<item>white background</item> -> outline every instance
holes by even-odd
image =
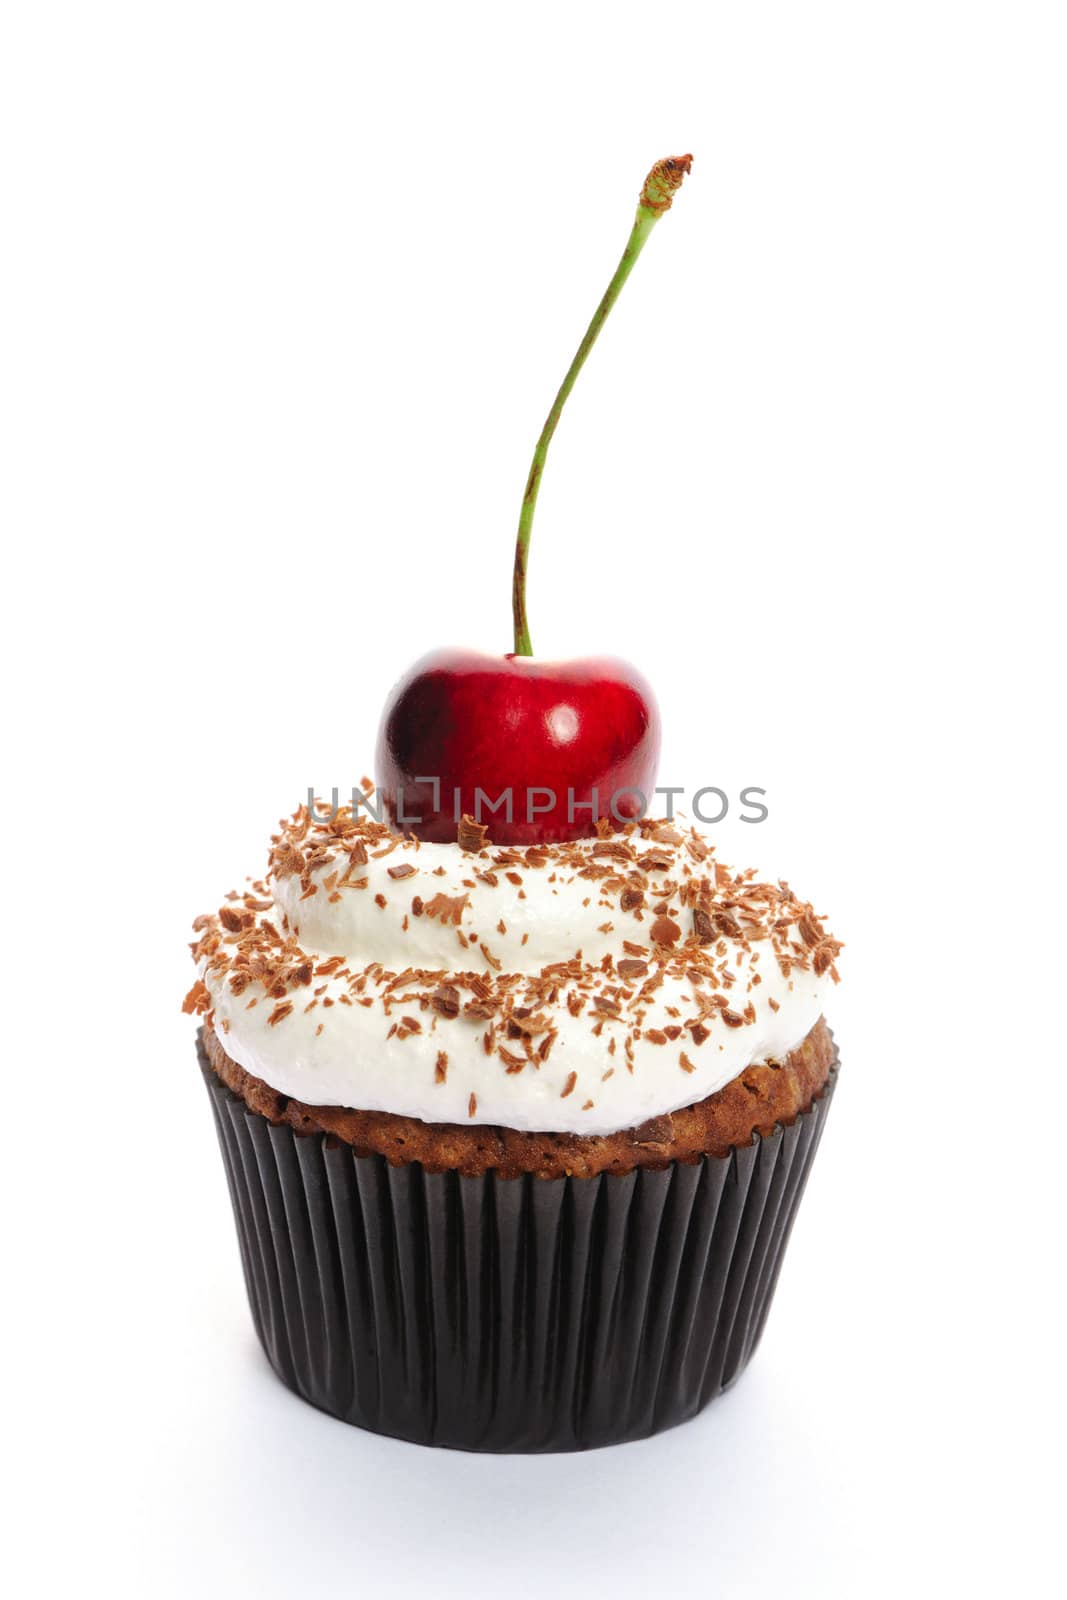
[[[3,1555],[15,1594],[199,1595],[692,1593],[763,1597],[1057,1591],[1062,1427],[1063,679],[1067,281],[1063,7],[1025,3],[507,5],[39,4],[5,7],[0,48],[5,719],[9,725],[5,870],[5,1438],[17,1477],[16,1536]],[[382,696],[409,660],[439,642],[508,650],[511,544],[528,457],[551,396],[623,245],[643,173],[656,157],[693,150],[693,175],[652,240],[576,390],[552,451],[534,537],[529,611],[539,654],[626,653],[655,681],[665,717],[664,782],[768,789],[770,821],[716,830],[722,854],[789,875],[848,943],[831,1017],[846,1066],[764,1342],[742,1384],[684,1430],[590,1457],[488,1459],[421,1450],[345,1429],[279,1387],[253,1341],[215,1139],[181,1003],[190,920],[263,860],[268,831],[313,785],[351,785],[369,768]]]

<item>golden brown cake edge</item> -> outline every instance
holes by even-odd
[[[200,1030],[203,1047],[212,1070],[253,1111],[300,1134],[325,1133],[352,1147],[357,1155],[381,1154],[392,1166],[418,1162],[430,1173],[454,1170],[465,1176],[480,1176],[491,1171],[508,1178],[530,1173],[547,1178],[592,1177],[601,1173],[624,1174],[636,1168],[660,1169],[675,1161],[694,1163],[704,1155],[721,1156],[750,1143],[754,1133],[769,1134],[776,1124],[789,1125],[819,1097],[838,1058],[832,1035],[823,1018],[783,1060],[752,1065],[712,1095],[690,1106],[617,1133],[601,1135],[522,1131],[490,1125],[439,1124],[385,1112],[308,1105],[282,1095],[231,1060],[210,1025]]]

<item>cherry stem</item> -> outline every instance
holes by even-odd
[[[531,656],[533,652],[526,612],[526,574],[533,519],[548,449],[567,399],[578,375],[655,224],[670,207],[674,195],[691,167],[692,155],[663,159],[655,165],[645,180],[631,233],[617,268],[597,308],[559,389],[537,442],[524,494],[517,536],[513,583],[514,655]]]

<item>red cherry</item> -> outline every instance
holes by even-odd
[[[486,824],[492,841],[502,845],[556,842],[592,834],[598,817],[622,821],[642,813],[653,795],[660,744],[660,716],[649,684],[631,665],[610,657],[551,662],[534,659],[525,603],[526,575],[532,525],[547,452],[568,395],[642,249],[691,168],[691,155],[657,161],[644,182],[627,246],[558,391],[536,445],[523,499],[516,542],[512,595],[515,653],[500,658],[452,648],[433,652],[416,663],[390,694],[380,726],[376,759],[377,781],[391,826],[431,841],[454,842],[464,814]]]
[[[635,668],[616,658],[591,658],[551,662],[524,656],[497,657],[460,649],[442,649],[423,656],[397,684],[387,700],[378,736],[376,775],[390,825],[430,841],[455,841],[458,818],[467,813],[487,824],[491,841],[500,844],[548,843],[590,835],[598,816],[609,817],[614,797],[616,821],[641,813],[640,793],[651,802],[660,748],[660,716],[650,685]],[[510,789],[512,821],[506,819],[506,803],[489,810]]]

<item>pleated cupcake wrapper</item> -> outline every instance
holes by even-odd
[[[420,1443],[491,1452],[577,1450],[644,1437],[691,1418],[738,1377],[760,1340],[789,1235],[832,1098],[838,1069],[807,1113],[725,1157],[595,1178],[479,1177],[428,1173],[417,1163],[393,1168],[380,1156],[358,1156],[334,1135],[297,1134],[251,1110],[218,1079],[200,1050],[228,1178],[253,1320],[267,1357],[281,1380],[313,1405],[357,1426]]]

